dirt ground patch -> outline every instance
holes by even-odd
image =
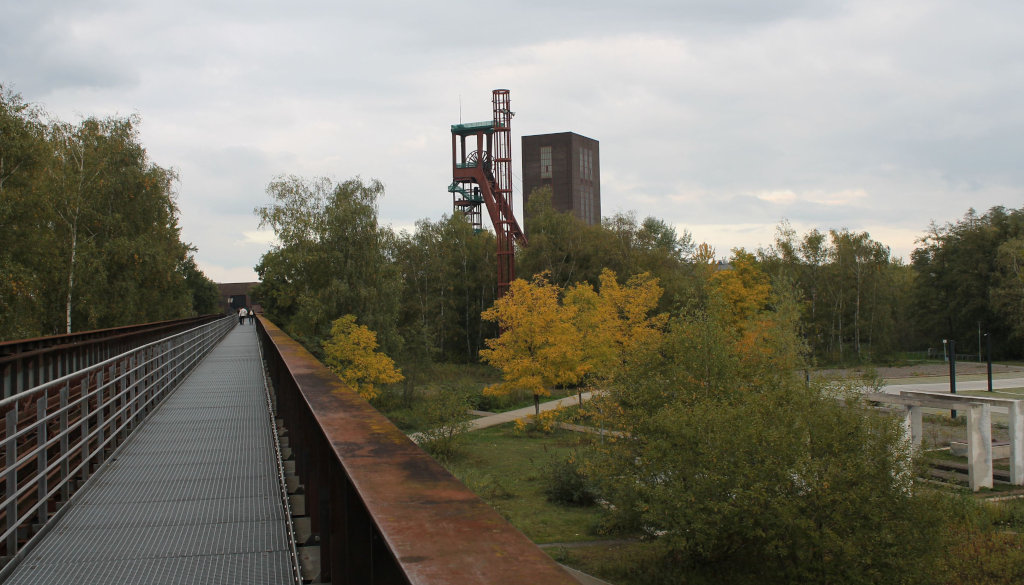
[[[884,379],[896,379],[922,377],[948,376],[949,371],[948,364],[942,363],[925,364],[891,367],[877,367],[873,369],[875,374]],[[816,370],[816,374],[820,376],[833,377],[853,377],[862,375],[868,370],[864,368],[836,368]],[[987,364],[974,362],[957,362],[956,369],[958,377],[962,375],[983,374],[987,373]],[[1024,366],[993,364],[993,374],[1018,373],[1024,374]]]

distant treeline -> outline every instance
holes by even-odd
[[[927,227],[909,265],[893,258],[888,247],[863,232],[814,230],[800,236],[783,221],[771,246],[753,251],[734,249],[728,262],[718,264],[716,252],[658,218],[619,213],[593,227],[550,207],[550,192],[531,195],[526,224],[530,244],[517,251],[517,275],[526,279],[547,270],[550,282],[562,288],[583,281],[599,287],[601,270],[609,267],[623,281],[638,273],[651,272],[665,291],[659,310],[677,314],[704,304],[707,267],[725,271],[738,258],[749,260],[770,277],[774,291],[796,298],[801,308],[801,328],[810,356],[819,364],[882,363],[900,358],[902,352],[932,348],[941,351],[943,339],[957,339],[958,353],[978,353],[978,331],[992,335],[994,353],[1001,358],[1021,357],[1024,334],[1024,211],[995,208],[980,216],[972,209],[958,222]],[[357,178],[336,184],[325,178],[282,177],[267,186],[272,202],[256,210],[264,225],[273,228],[280,244],[263,256],[257,270],[263,282],[254,293],[271,317],[316,352],[328,335],[332,320],[349,313],[378,333],[382,350],[395,357],[408,374],[427,361],[475,362],[485,339],[496,336],[495,324],[481,320],[479,315],[493,304],[496,292],[495,239],[490,231],[475,232],[460,216],[418,221],[415,232],[396,232],[377,223],[377,201],[384,194],[381,183]]]
[[[758,251],[759,260],[777,283],[791,285],[804,302],[803,327],[815,356],[827,362],[885,361],[904,351],[931,349],[941,355],[944,338],[956,341],[957,353],[975,355],[985,355],[986,333],[991,336],[993,355],[1002,359],[1024,356],[1024,216],[1024,209],[993,208],[981,215],[971,208],[959,221],[927,227],[912,254],[909,266],[891,257],[888,246],[873,240],[867,232],[830,231],[826,234],[814,230],[800,237],[786,224],[780,226],[774,246]]]
[[[50,119],[39,107],[29,104],[0,84],[0,339],[14,339],[109,327],[219,311],[219,295],[216,285],[197,268],[190,245],[181,241],[173,189],[175,173],[151,163],[138,137],[136,117],[87,118],[76,124]]]

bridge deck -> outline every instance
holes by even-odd
[[[44,537],[27,555],[7,580],[8,584],[96,583],[203,584],[293,583],[286,514],[282,503],[274,444],[254,326],[236,326],[178,389],[148,419],[75,496]]]

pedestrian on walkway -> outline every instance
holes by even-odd
[[[250,324],[254,324],[255,318],[255,313],[251,305],[248,309],[248,316],[249,322]]]
[[[247,315],[247,311],[245,307],[241,307],[238,313],[239,325],[244,325],[244,321]]]

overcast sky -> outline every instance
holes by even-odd
[[[199,266],[218,283],[256,280],[253,268],[270,244],[252,210],[267,201],[265,186],[277,175],[379,178],[386,186],[379,219],[397,229],[450,212],[450,124],[490,119],[491,89],[510,89],[517,210],[521,209],[519,139],[523,135],[570,131],[600,140],[603,214],[629,211],[661,218],[728,255],[731,247],[769,245],[779,221],[787,218],[800,235],[812,228],[866,231],[905,258],[931,222],[955,221],[969,209],[1024,206],[1024,4],[1018,0],[704,0],[441,2],[370,0],[223,1],[211,0],[0,0],[0,81],[54,116],[74,123],[84,116],[140,115],[142,141],[153,163],[177,170],[183,238],[197,246]]]

